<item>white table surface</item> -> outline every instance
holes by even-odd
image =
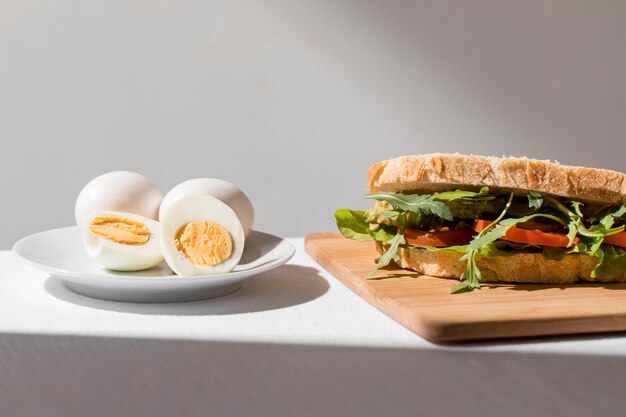
[[[296,247],[296,255],[287,265],[246,281],[242,289],[231,295],[207,301],[166,304],[135,304],[97,300],[73,293],[59,280],[26,265],[8,250],[0,253],[0,415],[127,415],[206,415],[207,409],[221,415],[412,415],[417,408],[429,415],[527,415],[532,410],[535,415],[619,415],[626,405],[621,392],[626,376],[626,336],[620,334],[536,339],[456,345],[434,345],[417,336],[359,298],[319,266],[303,250],[303,238],[289,239]]]

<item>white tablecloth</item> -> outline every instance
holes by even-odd
[[[0,416],[106,416],[121,415],[148,416],[209,415],[256,416],[303,415],[405,416],[414,415],[461,416],[514,416],[535,415],[566,416],[623,415],[626,411],[626,396],[622,393],[626,376],[626,336],[620,334],[524,340],[443,346],[426,342],[363,301],[315,263],[303,250],[303,238],[291,239],[298,251],[292,262],[282,267],[251,279],[235,294],[207,301],[170,304],[135,304],[96,300],[73,293],[61,281],[21,263],[11,251],[0,252]]]

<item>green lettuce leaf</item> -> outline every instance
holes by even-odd
[[[596,267],[596,274],[600,275],[617,276],[626,273],[626,248],[606,244],[602,245],[603,259],[602,264]]]
[[[365,211],[356,211],[343,208],[336,210],[335,215],[337,226],[340,232],[344,237],[362,242],[376,240],[374,241],[386,242],[392,239],[397,233],[397,228],[394,226],[390,226],[379,224],[370,224],[366,222],[367,214]]]
[[[364,211],[356,211],[342,208],[335,211],[335,216],[337,227],[342,235],[347,238],[359,241],[370,241],[374,239],[370,234],[369,225],[366,220],[366,216]]]
[[[381,225],[375,224],[370,224],[368,232],[373,239],[373,240],[383,242],[387,242],[393,238],[398,232],[397,227],[380,224]]]

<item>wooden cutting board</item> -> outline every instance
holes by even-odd
[[[373,261],[378,256],[372,242],[358,242],[347,239],[338,234],[325,233],[306,236],[305,249],[317,262],[357,294],[389,316],[419,335],[432,342],[449,342],[499,338],[621,331],[626,330],[626,284],[583,283],[565,286],[529,284],[483,284],[482,288],[473,292],[451,295],[449,288],[458,281],[419,275],[414,272],[397,268],[391,268],[379,271],[373,279],[368,279],[369,273],[377,267]]]

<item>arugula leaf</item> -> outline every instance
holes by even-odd
[[[583,226],[579,216],[571,211],[557,200],[549,196],[545,196],[545,202],[550,206],[554,208],[562,214],[563,214],[566,220],[568,231],[566,235],[569,239],[568,243],[568,247],[572,246],[575,238],[579,231],[579,226]]]
[[[451,292],[453,294],[472,290],[480,287],[480,271],[477,267],[475,261],[475,257],[498,239],[504,236],[509,229],[518,224],[523,223],[537,217],[541,217],[550,219],[565,225],[566,223],[560,218],[551,214],[539,213],[532,214],[519,218],[513,218],[503,219],[511,205],[515,194],[511,193],[505,207],[496,220],[491,223],[484,229],[468,244],[466,253],[460,260],[467,261],[466,268],[461,277],[461,283],[452,287]]]
[[[448,207],[442,202],[436,200],[434,195],[406,195],[398,193],[379,193],[364,196],[367,199],[372,199],[389,202],[395,210],[401,209],[406,212],[411,212],[417,214],[433,214],[445,219],[452,221],[453,217]]]
[[[623,204],[617,208],[615,212],[612,213],[612,216],[622,222],[626,222],[626,206]]]
[[[455,200],[445,201],[446,206],[450,209],[451,214],[456,218],[475,219],[482,216],[497,216],[503,209],[506,203],[506,199],[495,195],[493,199],[482,199],[478,198],[474,199],[463,198]]]
[[[467,260],[467,266],[460,278],[461,282],[451,287],[450,293],[454,294],[471,291],[474,289],[480,288],[481,273],[475,262],[475,257],[478,251],[472,250],[462,257],[461,260]]]
[[[381,266],[370,273],[370,279],[375,274],[378,269],[385,267],[392,261],[396,261],[400,258],[397,252],[400,245],[406,243],[404,236],[404,232],[406,224],[406,218],[407,214],[404,213],[398,217],[398,222],[400,227],[397,234],[390,240],[386,242],[390,247],[379,257],[374,261]]]
[[[575,201],[571,201],[570,204],[573,208],[576,215],[580,218],[582,219],[584,216],[582,212],[581,208],[584,204],[580,202]]]
[[[493,230],[499,230],[494,228],[504,217],[510,207],[515,194],[511,192],[505,207],[498,217],[477,235],[468,245],[466,254],[460,258],[463,261],[467,261],[465,269],[460,278],[461,282],[451,288],[451,294],[453,294],[470,291],[474,289],[480,288],[480,283],[481,273],[475,262],[475,258],[478,252],[483,246],[496,240],[499,237],[493,237],[492,240],[482,238]],[[481,238],[483,243],[477,244],[475,242],[481,242]],[[503,236],[506,230],[499,236]]]
[[[343,208],[342,208],[335,211],[335,217],[337,226],[340,232],[344,237],[355,240],[364,242],[374,240],[370,234],[369,225],[366,221],[366,216],[364,211],[355,211]]]
[[[581,203],[576,202],[572,202],[575,213],[570,210],[561,203],[552,197],[546,196],[546,202],[551,206],[556,209],[564,215],[567,223],[568,232],[567,235],[569,239],[568,247],[571,247],[577,234],[591,238],[602,238],[605,236],[618,233],[624,230],[624,226],[612,228],[614,220],[612,214],[608,214],[598,220],[600,224],[594,225],[588,228],[583,223],[580,208]]]
[[[609,207],[596,214],[594,217],[589,217],[589,223],[593,224],[597,224],[600,220],[609,215],[613,216],[617,220],[622,222],[626,222],[626,207],[623,203],[622,205]]]
[[[567,231],[566,235],[568,238],[568,243],[567,247],[571,247],[574,243],[576,237],[578,233],[578,228],[576,222],[570,219],[571,220],[567,222],[568,233]]]
[[[615,219],[620,219],[626,212],[626,206],[622,205],[613,212],[606,215],[598,220],[600,226],[605,229],[605,236],[623,231],[624,227],[623,225],[619,227],[613,228],[614,222],[615,224]]]
[[[375,262],[380,265],[379,268],[382,268],[386,266],[393,260],[395,261],[399,259],[399,256],[397,252],[400,244],[405,244],[406,242],[403,233],[399,233],[389,241],[387,243],[389,247],[386,252],[376,259]]]
[[[443,192],[435,194],[435,198],[438,200],[442,200],[453,201],[459,199],[470,199],[491,200],[495,198],[495,196],[489,194],[489,189],[486,185],[480,189],[479,193],[470,191],[459,190]]]
[[[621,226],[613,228],[607,228],[601,224],[592,226],[587,228],[580,222],[577,226],[578,233],[583,236],[588,237],[603,237],[622,232],[626,226]]]
[[[528,195],[528,203],[529,207],[535,209],[535,210],[539,210],[543,204],[543,197],[540,193],[535,191],[529,190]]]
[[[526,222],[537,217],[542,217],[550,219],[560,223],[560,224],[565,225],[564,221],[558,217],[553,215],[542,213],[537,213],[519,218],[510,218],[497,222],[495,221],[488,226],[493,226],[490,230],[472,240],[469,245],[469,249],[473,250],[477,250],[490,243],[504,236],[509,229],[517,224]]]
[[[571,202],[574,212],[570,211],[569,209],[552,197],[545,197],[549,204],[566,216],[567,222],[569,243],[568,247],[571,246],[576,235],[581,235],[585,241],[584,253],[594,256],[598,259],[595,266],[591,273],[591,277],[595,278],[604,261],[604,253],[601,247],[605,236],[611,235],[623,231],[626,226],[613,227],[614,220],[626,212],[626,208],[619,207],[615,212],[605,213],[598,217],[591,220],[598,223],[587,228],[582,221],[583,216],[580,207],[583,203],[575,202]]]
[[[615,218],[620,219],[620,216],[626,214],[626,209],[623,205],[613,212],[608,213],[604,212],[600,217],[590,219],[590,223],[599,223],[586,228],[583,222],[583,214],[581,210],[583,203],[574,201],[568,203],[572,206],[573,211],[569,209],[563,204],[554,198],[546,195],[544,198],[547,204],[561,213],[564,217],[566,225],[568,229],[569,246],[571,246],[577,234],[583,236],[593,238],[602,237],[621,232],[624,230],[623,226],[612,228]]]
[[[599,235],[593,237],[589,246],[588,253],[596,257],[597,261],[596,264],[590,274],[591,278],[596,278],[599,270],[602,270],[602,266],[604,262],[605,256],[602,243],[603,243],[604,237],[613,234],[618,233],[624,230],[624,225],[619,227],[613,228],[615,218],[620,216],[624,210],[626,213],[626,209],[622,210],[625,206],[622,206],[616,210],[616,212],[607,214],[598,220],[598,225],[591,226],[588,230]]]

